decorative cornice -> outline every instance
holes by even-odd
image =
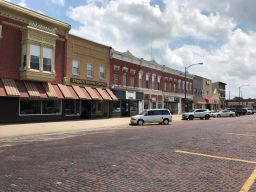
[[[72,27],[68,24],[49,17],[47,16],[31,10],[12,3],[5,1],[0,1],[0,15],[19,22],[24,23],[27,25],[31,23],[37,23],[37,26],[46,26],[53,29],[56,28],[57,30],[56,29],[57,34],[61,35],[66,36],[71,28]]]

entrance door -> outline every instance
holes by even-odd
[[[91,119],[91,101],[83,100],[82,101],[82,105],[81,110],[82,108],[81,118],[87,119]]]
[[[130,102],[127,100],[122,100],[121,103],[121,115],[124,117],[130,117]]]

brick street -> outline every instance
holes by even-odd
[[[119,192],[136,191],[140,192],[159,191],[174,192],[178,191],[191,192],[220,191],[229,192],[240,191],[244,185],[249,192],[256,191],[255,177],[251,185],[245,184],[256,168],[256,115],[239,117],[204,120],[182,121],[173,122],[170,126],[158,125],[128,126],[122,129],[97,130],[93,132],[82,131],[72,137],[47,140],[26,140],[7,145],[5,141],[0,141],[0,192],[19,191],[58,191]]]

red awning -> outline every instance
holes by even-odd
[[[118,99],[110,89],[106,89],[107,93],[109,94],[113,101],[114,100],[118,100]]]
[[[20,94],[20,97],[24,98],[28,98],[29,96],[29,94],[23,82],[23,81],[16,80],[15,82],[18,90]]]
[[[58,86],[59,85],[54,84],[50,85],[52,86],[56,94],[58,99],[64,99],[64,97],[61,92]]]
[[[79,99],[78,95],[77,95],[72,86],[66,86],[71,94],[72,94],[74,100],[75,99]]]
[[[67,99],[74,99],[72,93],[71,93],[66,85],[58,84],[58,86],[62,93],[66,100]]]
[[[204,98],[207,104],[214,104],[215,103],[215,99],[211,97],[207,96],[204,97]]]
[[[4,86],[0,78],[0,96],[7,96],[6,92],[4,88]]]
[[[48,97],[46,92],[42,84],[42,83],[37,82],[39,83],[35,82],[35,84],[40,95],[40,99],[41,98],[47,99]]]
[[[54,86],[50,83],[42,83],[44,89],[46,93],[49,98],[59,98],[55,90]]]
[[[101,88],[96,88],[96,89],[101,96],[104,100],[112,100],[112,99],[108,93],[106,92],[107,91]]]
[[[102,99],[98,92],[90,87],[84,87],[89,94],[90,96],[93,100],[102,100]]]
[[[91,98],[85,89],[80,87],[76,85],[72,85],[73,88],[76,93],[80,99],[91,100]]]
[[[35,83],[34,82],[24,81],[24,83],[30,97],[33,97],[40,98],[41,96],[39,92]]]
[[[14,80],[12,79],[4,79],[3,77],[2,82],[3,84],[6,92],[7,94],[7,96],[15,97],[19,97],[20,95],[19,91],[16,85]]]

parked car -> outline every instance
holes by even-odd
[[[190,112],[184,113],[182,115],[182,120],[193,120],[194,118],[198,118],[202,119],[209,120],[212,115],[211,111],[207,109],[196,109]]]
[[[252,109],[245,108],[241,108],[245,110],[246,110],[246,114],[250,115],[255,113],[253,111]]]
[[[230,110],[221,110],[218,112],[213,113],[213,117],[231,117],[235,116],[235,112]]]
[[[150,109],[142,112],[141,114],[134,116],[131,117],[130,122],[131,125],[142,125],[145,123],[157,123],[167,125],[171,122],[172,122],[172,116],[169,110],[167,109]]]
[[[236,113],[234,114],[237,116],[246,115],[247,113],[248,112],[244,109],[240,108],[228,108],[225,110],[230,110]]]

